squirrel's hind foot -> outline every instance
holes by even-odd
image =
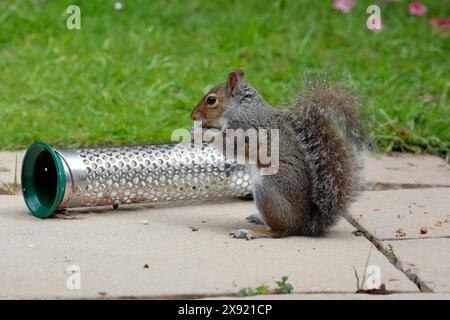
[[[235,230],[229,233],[230,236],[237,239],[243,239],[250,240],[254,238],[252,231],[247,229],[237,229],[239,230]]]
[[[284,237],[288,234],[284,232],[280,232],[269,229],[265,230],[253,230],[243,229],[239,229],[233,231],[229,233],[230,236],[237,239],[244,239],[249,240],[259,238],[279,238]]]

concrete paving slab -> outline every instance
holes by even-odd
[[[395,189],[408,188],[441,187],[450,187],[450,165],[441,158],[429,155],[416,155],[401,153],[394,153],[390,155],[365,155],[365,168],[363,174],[365,183],[364,188],[371,190]]]
[[[439,239],[427,239],[415,240],[393,241],[382,241],[381,244],[387,251],[395,257],[397,266],[407,274],[415,278],[422,291],[429,292],[450,293],[450,238],[441,238]]]
[[[323,238],[292,237],[281,239],[260,239],[248,241],[228,238],[228,232],[235,229],[252,226],[242,221],[247,215],[256,211],[253,202],[240,202],[212,205],[200,205],[178,208],[125,208],[114,211],[109,209],[76,216],[76,219],[51,219],[41,220],[29,215],[20,196],[0,196],[0,294],[0,298],[47,298],[170,297],[195,297],[213,295],[235,295],[240,288],[257,286],[263,283],[274,287],[273,282],[286,274],[296,293],[322,293],[326,292],[355,293],[356,283],[353,266],[358,270],[361,279],[371,245],[365,238],[352,235],[353,227],[343,219]],[[381,280],[388,289],[403,292],[418,292],[418,288],[401,272],[392,265],[375,247],[371,253],[369,264],[380,266]],[[81,276],[81,290],[68,290],[67,279],[76,280],[77,274],[67,274],[70,266],[80,267]]]
[[[411,239],[431,238],[440,237],[450,237],[450,188],[437,188],[435,189],[415,189],[399,190],[371,191],[363,192],[358,201],[353,204],[350,211],[351,215],[350,218],[353,224],[358,226],[358,229],[365,230],[372,236],[380,240]]]
[[[325,294],[304,294],[270,295],[261,295],[250,297],[239,298],[231,297],[224,297],[206,298],[202,300],[450,300],[450,294],[426,293],[416,293],[396,294],[380,295],[362,294],[340,293],[329,293]]]

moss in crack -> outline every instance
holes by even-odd
[[[264,284],[262,284],[259,286],[255,288],[243,288],[238,291],[238,296],[241,297],[254,296],[258,295],[275,294],[289,294],[292,292],[293,288],[292,284],[288,283],[287,281],[289,277],[287,276],[283,276],[280,281],[274,281],[277,286],[274,290],[270,290],[268,285]]]

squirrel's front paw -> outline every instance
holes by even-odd
[[[264,221],[259,213],[254,213],[256,214],[252,214],[247,217],[246,217],[245,221],[247,221],[247,222],[259,225],[263,225],[265,224]]]
[[[250,240],[253,239],[253,234],[251,230],[243,229],[237,229],[239,230],[235,230],[229,233],[229,235],[233,237],[233,238]]]

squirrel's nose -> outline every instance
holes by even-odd
[[[201,113],[199,111],[195,110],[194,110],[191,115],[191,119],[194,120],[201,120]]]

